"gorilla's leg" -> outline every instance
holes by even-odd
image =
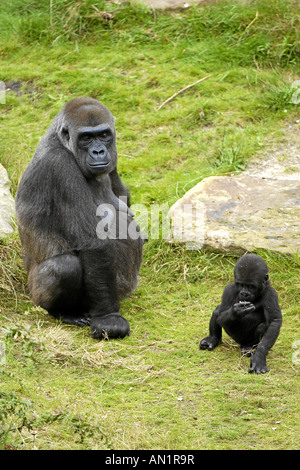
[[[90,318],[91,332],[93,338],[101,339],[106,337],[111,338],[122,338],[130,334],[129,322],[119,313],[119,298],[116,283],[116,268],[114,264],[113,246],[101,249],[91,250],[82,250],[79,254],[83,269],[83,280],[84,302],[87,314]]]
[[[221,342],[222,334],[222,328],[218,323],[218,317],[220,309],[220,304],[214,311],[211,317],[209,327],[209,336],[208,336],[204,338],[200,341],[200,349],[205,349],[212,350]]]
[[[253,333],[253,337],[251,343],[252,344],[245,345],[241,345],[241,351],[242,355],[247,357],[251,357],[255,350],[257,346],[268,327],[267,323],[265,322],[261,322],[256,328]]]
[[[52,257],[32,268],[29,274],[29,286],[34,302],[46,310],[52,315],[66,323],[81,325],[87,325],[88,321],[80,311],[82,312],[82,307],[80,310],[80,297],[82,290],[82,268],[79,258],[71,254],[65,254]]]

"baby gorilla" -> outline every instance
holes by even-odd
[[[266,364],[266,356],[278,337],[282,321],[281,310],[278,303],[278,297],[268,278],[268,267],[260,256],[252,254],[246,254],[237,261],[234,270],[235,282],[229,284],[224,290],[221,304],[217,306],[212,315],[209,327],[209,335],[200,341],[200,349],[212,350],[220,343],[222,335],[222,328],[239,344],[243,355],[251,356],[254,349],[255,351],[251,357],[249,373],[265,373],[269,370]]]

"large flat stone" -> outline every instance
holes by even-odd
[[[15,207],[14,200],[10,192],[10,181],[8,177],[7,173],[4,167],[0,164],[0,238],[11,234],[14,230],[12,226],[11,221],[15,213]]]
[[[253,251],[258,248],[263,248],[285,253],[291,253],[300,250],[300,181],[295,179],[283,179],[283,180],[263,178],[246,174],[242,174],[235,176],[220,176],[210,177],[205,179],[189,191],[171,207],[170,212],[173,229],[173,239],[185,243],[198,242],[198,248],[202,245],[221,251],[241,253],[247,251]],[[185,208],[194,207],[194,215],[183,221],[182,214]]]

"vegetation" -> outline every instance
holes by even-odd
[[[299,105],[292,102],[293,84],[299,77],[300,49],[299,4],[293,1],[226,2],[167,12],[152,10],[135,3],[116,3],[99,0],[74,1],[66,0],[2,0],[0,16],[0,80],[6,83],[6,103],[0,104],[1,162],[8,171],[14,195],[21,176],[48,124],[68,99],[84,95],[100,99],[116,117],[120,170],[122,177],[131,190],[133,203],[166,203],[170,206],[190,188],[207,176],[240,172],[255,153],[267,157],[266,148],[284,139],[285,128],[299,120]],[[173,246],[162,240],[150,240],[146,245],[139,286],[133,296],[122,303],[122,313],[131,323],[131,336],[121,341],[94,341],[88,329],[60,324],[30,302],[17,231],[13,236],[1,240],[0,251],[0,370],[0,449],[295,449],[299,447],[299,391],[298,373],[299,307],[299,257],[260,252],[269,265],[272,283],[278,292],[283,314],[283,327],[278,340],[268,357],[270,372],[261,376],[248,375],[249,358],[241,358],[239,347],[225,335],[221,346],[212,353],[198,350],[199,341],[206,334],[211,313],[219,301],[224,285],[231,280],[236,256],[202,251],[188,251],[182,246]],[[207,75],[208,79],[186,90],[158,110],[159,106],[170,96]]]

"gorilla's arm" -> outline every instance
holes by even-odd
[[[17,193],[17,213],[20,225],[20,235],[24,237],[30,237],[29,241],[31,254],[37,253],[37,261],[41,261],[38,251],[43,252],[43,259],[67,251],[78,249],[82,246],[90,245],[96,238],[95,227],[97,223],[96,212],[96,207],[86,181],[78,169],[77,165],[69,151],[65,149],[60,149],[56,153],[52,151],[46,151],[39,159],[35,156],[25,171]],[[38,248],[46,240],[48,247]],[[51,241],[53,238],[53,250]]]
[[[127,198],[127,206],[130,207],[130,195],[128,190],[124,184],[123,183],[117,171],[117,169],[114,169],[109,175],[110,177],[112,189],[114,193],[118,198],[123,197]]]
[[[263,373],[269,371],[269,370],[266,364],[266,357],[269,351],[276,341],[278,337],[282,323],[282,319],[281,310],[278,303],[278,297],[276,291],[270,286],[269,286],[262,300],[266,322],[268,326],[259,343],[251,359],[249,372]]]
[[[221,303],[214,311],[210,320],[209,329],[209,335],[200,341],[200,349],[207,349],[211,350],[215,348],[220,342],[222,337],[222,327],[234,320],[234,314],[232,306],[235,301],[235,288],[234,283],[230,283],[224,290]]]
[[[206,337],[201,340],[200,345],[200,349],[205,349],[212,350],[220,343],[222,336],[222,328],[218,323],[218,316],[221,306],[220,304],[214,311],[210,320],[209,329],[209,336]]]
[[[98,339],[105,337],[105,332],[109,331],[110,336],[115,337],[123,337],[129,334],[130,329],[128,321],[119,314],[119,304],[115,272],[116,268],[104,242],[102,247],[97,250],[81,250],[78,257],[85,268],[83,271],[83,283],[85,287],[83,300],[85,304],[89,306],[89,318],[92,337]],[[101,278],[98,274],[101,273]]]

